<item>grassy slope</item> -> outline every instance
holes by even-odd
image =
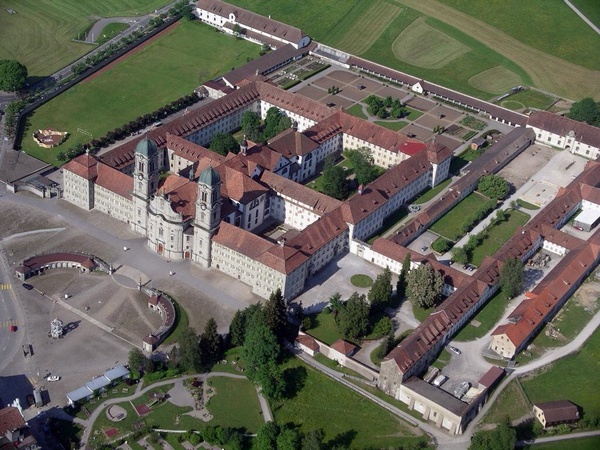
[[[24,150],[36,157],[53,164],[57,163],[55,156],[79,142],[86,143],[90,138],[76,132],[77,128],[85,129],[97,137],[136,118],[193,91],[198,84],[230,69],[245,64],[248,57],[258,57],[259,47],[254,44],[217,33],[211,27],[195,22],[184,21],[168,33],[98,77],[88,82],[81,83],[36,110],[29,119],[30,125],[26,130],[22,145]],[[30,137],[33,130],[49,127],[69,131],[72,135],[64,144],[51,150],[38,147]],[[155,61],[162,61],[158,66]]]
[[[335,440],[344,448],[362,448],[368,446],[376,448],[404,445],[424,438],[413,437],[416,431],[370,401],[318,372],[294,358],[285,363],[285,373],[293,372],[296,380],[304,378],[300,375],[305,373],[304,382],[300,381],[301,388],[294,397],[274,406],[273,411],[276,421],[280,424],[294,423],[304,431],[321,428],[325,431],[325,442]]]
[[[0,12],[0,28],[1,32],[0,47],[0,59],[17,59],[28,67],[29,75],[34,77],[46,76],[92,50],[95,46],[72,42],[79,32],[87,28],[92,22],[91,16],[100,17],[133,16],[137,13],[144,14],[167,4],[168,0],[105,0],[101,1],[87,0],[3,0]],[[18,14],[7,14],[5,9],[14,9]]]
[[[526,447],[536,450],[564,450],[566,447],[570,450],[597,450],[600,446],[600,436],[595,436],[591,437],[574,439],[570,439],[567,441],[561,441],[539,444],[534,445],[536,446]]]
[[[215,388],[217,393],[214,397],[210,399],[208,406],[209,411],[215,416],[215,421],[211,425],[220,425],[226,427],[242,427],[251,433],[255,433],[264,422],[261,412],[255,387],[248,379],[236,379],[221,377],[216,377],[209,380],[209,384]]]
[[[583,408],[584,416],[588,419],[593,417],[600,418],[600,390],[598,390],[598,362],[600,358],[600,331],[597,330],[578,353],[568,356],[552,364],[549,368],[538,375],[529,379],[522,379],[522,385],[529,398],[533,403],[567,399]]]
[[[588,26],[567,6],[563,0],[544,0],[542,8],[540,2],[516,0],[489,0],[485,2],[474,2],[470,0],[442,0],[445,4],[485,22],[529,45],[547,53],[582,66],[595,70],[600,70],[600,58],[597,50],[600,46],[600,36]],[[556,34],[559,29],[560,35]]]

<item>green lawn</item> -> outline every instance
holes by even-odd
[[[430,229],[436,233],[450,240],[454,241],[457,236],[457,230],[460,230],[463,225],[469,222],[469,217],[472,211],[477,209],[485,199],[484,197],[477,193],[472,193],[464,199],[432,225]]]
[[[487,23],[534,48],[590,69],[600,70],[600,61],[597,50],[600,46],[600,37],[588,26],[567,6],[563,0],[544,0],[543,12],[537,2],[517,0],[509,0],[482,2],[475,2],[468,0],[443,0],[445,4]],[[589,2],[589,10],[595,10],[592,20],[597,19],[599,15],[597,2]]]
[[[522,226],[529,220],[530,216],[520,211],[512,210],[507,212],[508,218],[502,222],[489,226],[484,232],[484,237],[480,245],[474,248],[469,255],[470,262],[478,267],[485,256],[493,255],[499,248],[511,238],[518,227]]]
[[[540,208],[539,206],[535,205],[532,204],[520,199],[517,199],[517,204],[522,208],[529,210],[539,210]]]
[[[600,330],[596,330],[580,351],[559,360],[536,375],[521,379],[523,387],[529,398],[533,403],[567,399],[583,408],[584,419],[600,419],[600,391],[598,387],[598,361],[600,361]]]
[[[39,108],[28,119],[29,125],[25,131],[22,147],[27,153],[52,164],[59,165],[55,155],[77,144],[89,141],[89,137],[76,132],[78,128],[85,129],[95,137],[101,136],[139,116],[150,112],[184,95],[190,94],[197,85],[231,69],[246,64],[246,59],[258,57],[259,47],[254,44],[215,32],[213,28],[197,22],[184,21],[169,32],[106,72],[88,82],[81,83]],[[64,144],[53,149],[43,149],[37,146],[31,138],[32,131],[48,127],[68,131],[71,135]]]
[[[452,355],[445,347],[438,356],[438,357],[431,365],[441,370],[450,362]]]
[[[452,182],[452,178],[449,178],[436,186],[436,187],[428,189],[410,203],[416,204],[420,204],[425,203],[431,200],[440,193]]]
[[[480,323],[480,325],[476,327],[470,321],[465,325],[453,339],[459,341],[470,341],[484,336],[487,332],[493,328],[504,312],[508,301],[501,291],[498,291],[483,307],[472,320]]]
[[[290,0],[279,0],[275,2],[262,0],[231,0],[230,3],[260,14],[271,17],[276,20],[293,25],[300,28],[314,39],[325,43],[324,37],[331,33],[338,25],[344,26],[344,17],[351,16],[362,13],[363,9],[360,0],[348,0],[344,1],[334,0],[304,0],[300,8],[297,2]]]
[[[255,433],[264,423],[255,387],[248,379],[235,379],[223,377],[213,377],[208,380],[209,385],[213,386],[216,390],[216,395],[210,399],[207,407],[215,418],[208,424],[226,427],[243,428],[251,433]]]
[[[392,130],[397,131],[403,128],[407,125],[408,125],[408,122],[399,120],[397,121],[377,121],[375,122],[376,124]]]
[[[404,219],[408,214],[407,208],[403,208],[398,209],[384,219],[381,228],[377,230],[376,234],[370,237],[367,241],[371,245],[375,240],[383,235],[388,231],[394,227]]]
[[[176,314],[175,322],[173,326],[173,330],[168,337],[164,341],[163,345],[176,343],[178,340],[183,330],[185,330],[189,325],[189,321],[187,313],[183,307],[179,304],[175,302],[175,306]]]
[[[100,45],[108,41],[116,36],[120,33],[129,28],[129,24],[119,23],[110,23],[103,28],[100,33],[99,37],[96,38],[96,44]]]
[[[313,326],[308,330],[306,332],[317,339],[329,345],[341,338],[341,335],[338,330],[334,319],[334,315],[331,311],[329,314],[322,313],[312,316]]]
[[[424,309],[414,304],[412,306],[413,310],[413,313],[415,317],[419,322],[422,322],[434,311],[435,307]]]
[[[598,27],[600,27],[600,9],[596,0],[570,0],[571,3],[591,21]]]
[[[86,0],[6,0],[1,3],[0,26],[2,38],[0,42],[0,59],[17,59],[28,67],[29,76],[34,78],[47,76],[97,47],[73,41],[85,30],[89,29],[93,22],[90,18],[94,16],[99,17],[134,16],[152,11],[169,3],[167,0],[106,0],[102,1]],[[7,14],[7,9],[14,9],[17,14]]]
[[[356,275],[352,275],[350,280],[353,286],[355,286],[361,288],[368,288],[372,286],[373,284],[373,280],[370,276],[363,274],[354,274]]]
[[[363,105],[358,103],[356,103],[346,110],[346,112],[356,117],[358,117],[362,119],[367,119],[367,116],[364,114],[363,109]]]
[[[510,420],[515,420],[527,414],[531,409],[528,401],[524,396],[521,390],[517,384],[519,380],[512,380],[501,393],[483,418],[482,422],[488,424],[493,424],[501,422],[508,414]]]
[[[566,447],[570,450],[597,450],[600,446],[600,436],[594,436],[592,437],[580,438],[540,444],[531,445],[527,445],[521,448],[535,450],[564,450]]]
[[[295,383],[299,388],[294,397],[274,405],[273,410],[275,418],[280,425],[290,423],[300,427],[303,432],[319,428],[325,431],[325,441],[330,444],[335,443],[342,448],[358,448],[371,447],[380,448],[404,445],[426,439],[419,436],[419,431],[379,407],[374,403],[308,366],[294,357],[284,364],[284,374],[293,377]]]
[[[532,89],[522,91],[510,96],[506,99],[500,102],[505,107],[504,102],[508,102],[510,101],[517,102],[525,106],[539,109],[544,110],[548,109],[555,101],[554,98],[543,93]]]
[[[364,379],[364,377],[358,373],[352,370],[340,365],[334,361],[320,353],[317,353],[313,358],[318,362],[332,369],[345,374]]]

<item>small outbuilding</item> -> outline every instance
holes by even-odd
[[[318,344],[315,339],[308,335],[304,334],[299,334],[295,341],[295,347],[312,356],[315,356],[316,353],[318,353],[320,348]]]
[[[580,418],[579,408],[574,404],[567,400],[561,400],[555,401],[534,404],[533,411],[536,418],[542,424],[544,428],[552,427],[557,425],[577,422]]]
[[[494,388],[505,375],[505,370],[502,368],[497,366],[493,366],[481,378],[478,383],[480,389],[487,388],[485,389],[490,389]]]
[[[358,347],[351,343],[342,339],[339,339],[331,345],[331,348],[336,351],[347,357],[351,356],[357,351]]]
[[[470,145],[470,147],[472,150],[476,150],[484,146],[487,142],[487,140],[483,137],[478,137],[480,138],[473,139]]]

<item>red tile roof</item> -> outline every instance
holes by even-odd
[[[505,371],[503,368],[496,366],[492,366],[482,377],[479,381],[479,384],[489,389],[496,385],[501,378],[505,375]]]
[[[194,218],[196,210],[195,205],[197,194],[198,186],[196,182],[192,181],[187,178],[176,175],[170,175],[159,184],[157,194],[166,196],[170,201],[172,210],[177,213],[181,213],[183,222]]]
[[[212,238],[212,241],[219,244],[236,251],[252,259],[256,259],[275,245],[276,245],[248,231],[222,221],[219,228]]]
[[[564,116],[562,116],[545,111],[534,111],[527,120],[527,125],[550,132],[557,135],[565,137],[572,131],[579,142],[598,148],[600,148],[600,129],[583,122],[576,121]]]
[[[315,339],[308,335],[304,334],[301,334],[297,336],[295,340],[302,345],[308,348],[313,351],[319,351],[320,347],[318,343],[315,340]]]
[[[317,148],[320,145],[306,135],[290,128],[284,131],[272,139],[268,144],[270,148],[286,157],[288,159],[296,155],[304,156]]]
[[[120,196],[131,200],[133,189],[133,177],[125,174],[113,168],[102,163],[98,163],[97,166],[97,176],[95,183],[99,186],[103,187],[108,190],[115,193]]]
[[[96,157],[88,153],[85,153],[73,159],[64,165],[63,164],[62,169],[73,173],[88,180],[95,178],[97,174],[96,168],[98,163]]]
[[[580,417],[578,407],[568,400],[559,400],[557,401],[553,401],[533,404],[534,406],[542,410],[544,414],[544,418],[546,419],[546,426],[551,426],[551,424],[579,420]]]
[[[357,348],[358,347],[349,342],[342,339],[339,339],[331,345],[331,348],[345,355],[346,356],[350,356]]]
[[[49,254],[38,255],[23,261],[21,273],[32,270],[38,270],[47,265],[57,262],[71,262],[76,263],[84,267],[89,268],[95,267],[94,263],[89,256],[83,254],[67,253],[53,253]]]
[[[16,407],[8,406],[7,407],[0,409],[0,433],[1,437],[10,431],[15,431],[25,427],[25,422],[22,415]]]

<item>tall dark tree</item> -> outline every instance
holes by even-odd
[[[474,434],[468,449],[471,450],[512,450],[516,442],[516,430],[511,427],[508,417],[506,417],[501,423],[497,425],[495,429],[491,431],[481,431]]]
[[[346,150],[345,154],[352,164],[354,168],[355,177],[358,183],[365,185],[376,179],[378,175],[377,169],[373,162],[373,159],[370,150],[366,148],[362,148],[360,149]]]
[[[246,366],[246,376],[252,381],[259,383],[261,381],[259,376],[264,374],[260,371],[265,367],[270,367],[270,364],[275,364],[279,356],[280,348],[275,335],[267,325],[261,324],[247,328],[246,336],[242,353]]]
[[[277,135],[286,129],[291,127],[292,123],[290,118],[285,115],[282,111],[275,107],[271,107],[267,112],[264,123],[263,135],[263,139],[266,141]]]
[[[283,371],[277,363],[273,361],[268,361],[259,368],[256,378],[262,389],[264,395],[271,400],[277,401],[282,399],[284,395],[286,386]]]
[[[334,165],[333,158],[327,157],[325,163],[322,181],[323,193],[339,200],[345,199],[348,194],[348,183],[346,179],[346,171],[340,166]]]
[[[567,116],[572,119],[582,122],[585,122],[591,125],[600,126],[600,108],[598,104],[594,102],[592,98],[587,97],[578,102],[575,102],[572,106]]]
[[[301,435],[296,429],[292,428],[284,428],[280,433],[277,439],[277,450],[299,450],[301,442]]]
[[[211,150],[223,156],[225,156],[230,152],[238,154],[239,150],[239,144],[231,134],[225,133],[216,133],[212,138],[209,146],[210,150]]]
[[[128,361],[129,367],[133,370],[137,372],[144,368],[147,358],[141,350],[136,347],[129,352],[128,357]]]
[[[386,267],[383,272],[378,275],[368,294],[368,298],[372,312],[376,312],[381,311],[390,304],[392,296],[392,286],[391,284],[392,274],[388,266]]]
[[[258,142],[262,141],[262,137],[260,131],[261,121],[260,116],[256,113],[252,111],[246,111],[243,115],[241,121],[241,127],[243,131],[247,138],[254,142]]]
[[[26,66],[15,60],[0,60],[0,91],[6,91],[11,92],[19,90],[24,87],[28,74]]]
[[[274,292],[270,296],[265,304],[263,309],[267,326],[272,330],[276,337],[280,340],[283,338],[287,323],[287,309],[285,301],[279,288]]]
[[[210,367],[216,362],[221,359],[222,355],[223,347],[222,337],[218,334],[217,324],[214,318],[210,318],[206,323],[204,331],[201,336],[200,340],[201,344],[201,350],[203,361],[203,366]]]
[[[360,296],[358,293],[354,292],[345,304],[343,308],[338,315],[337,319],[339,329],[344,338],[353,339],[357,339],[365,335],[368,330],[369,306],[364,294]]]
[[[310,431],[305,434],[302,440],[302,450],[323,450],[326,448],[324,442],[323,442],[325,435],[324,431],[321,429],[316,429]]]
[[[441,274],[429,264],[421,264],[419,267],[410,271],[407,277],[407,293],[413,303],[418,306],[425,309],[435,306],[440,302],[443,286],[443,280]]]
[[[521,292],[524,280],[524,267],[520,260],[515,258],[510,258],[505,260],[500,274],[500,286],[504,294],[510,299],[515,297]]]
[[[247,316],[243,311],[239,310],[235,313],[229,328],[229,341],[231,346],[235,347],[243,345],[245,337],[246,323]]]
[[[469,258],[466,249],[462,247],[454,247],[452,250],[452,258],[457,262],[461,264],[465,264],[468,263]]]
[[[259,428],[254,442],[253,448],[257,450],[272,450],[278,447],[276,444],[279,433],[279,426],[273,421],[267,422]]]
[[[199,343],[199,339],[193,328],[187,327],[182,332],[179,339],[179,345],[180,363],[182,368],[189,371],[193,371],[197,372],[201,370],[202,364],[202,357]]]
[[[406,254],[403,260],[401,272],[404,277],[405,278],[406,278],[411,268],[411,257],[410,253],[406,253]]]

